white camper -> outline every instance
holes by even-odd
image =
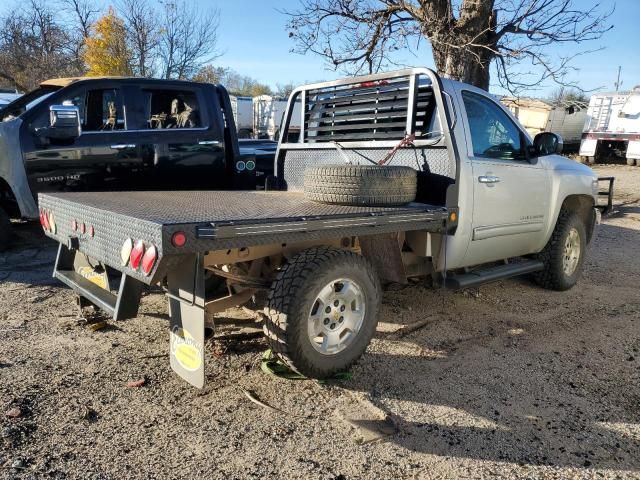
[[[626,159],[627,164],[640,166],[640,86],[636,86],[632,91],[594,94],[591,98],[584,127],[579,155],[591,163],[613,156]]]

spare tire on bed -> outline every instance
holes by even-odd
[[[417,171],[410,167],[397,166],[356,165],[327,165],[307,168],[304,177],[304,193],[306,198],[314,201],[328,204],[349,205],[384,206],[395,206],[407,204],[415,200],[417,185]]]

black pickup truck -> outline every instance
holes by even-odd
[[[0,109],[0,251],[8,244],[11,228],[10,218],[38,219],[37,197],[39,193],[62,191],[182,190],[202,189],[207,190],[251,190],[263,182],[267,172],[258,170],[262,164],[272,169],[276,143],[269,145],[252,141],[238,142],[229,97],[223,86],[192,82],[130,78],[65,78],[45,81],[38,88]]]

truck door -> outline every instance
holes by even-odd
[[[477,264],[531,253],[539,245],[549,210],[550,184],[547,171],[538,159],[529,159],[526,151],[529,140],[503,108],[490,98],[467,90],[462,90],[462,97],[466,114],[467,154],[472,164],[473,188],[472,236],[465,260],[466,264]]]
[[[141,85],[138,94],[137,118],[138,140],[141,146],[145,162],[153,166],[148,178],[153,181],[152,189],[203,189],[230,188],[231,184],[227,171],[223,133],[223,129],[214,113],[221,110],[213,105],[217,100],[207,98],[203,89],[195,85],[162,85],[150,83]]]
[[[35,108],[21,135],[27,174],[32,192],[70,190],[100,190],[120,188],[119,180],[131,180],[131,172],[136,170],[140,161],[135,142],[135,134],[128,131],[124,113],[122,92],[120,88],[104,85],[99,86],[94,83],[69,87],[60,91]],[[77,138],[61,140],[41,138],[37,133],[38,127],[47,127],[49,120],[49,106],[58,104],[75,105],[80,110],[81,134]]]

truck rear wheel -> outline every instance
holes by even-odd
[[[580,275],[586,251],[586,231],[583,221],[576,213],[565,210],[561,210],[560,214],[550,240],[542,251],[537,256],[544,264],[544,269],[535,275],[536,282],[545,288],[562,291],[567,290],[575,285]]]
[[[363,257],[350,251],[331,248],[312,248],[297,255],[279,272],[271,288],[267,304],[264,331],[273,352],[293,370],[308,377],[325,378],[348,369],[365,351],[375,331],[381,296],[381,287],[373,266]]]
[[[387,206],[402,205],[415,201],[417,185],[417,172],[413,168],[401,166],[352,165],[325,165],[306,169],[304,180],[304,190],[306,198],[322,203],[346,205]]]
[[[5,209],[0,208],[0,251],[4,251],[8,248],[11,236],[12,230],[11,223],[9,217],[4,210]]]

